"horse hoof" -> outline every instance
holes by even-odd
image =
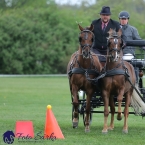
[[[128,130],[126,129],[125,129],[121,131],[125,134],[128,134]]]
[[[117,118],[118,121],[121,121],[122,120],[122,116],[121,118]]]
[[[113,130],[115,128],[111,127],[108,127],[108,130]]]
[[[85,129],[85,133],[89,133],[90,131],[90,129]]]
[[[117,120],[120,121],[122,120],[122,113],[119,115],[117,115]]]
[[[117,116],[117,120],[120,121],[122,120],[122,116]]]
[[[90,126],[88,125],[85,126],[85,131],[86,133],[90,132]]]
[[[77,126],[73,126],[74,129],[78,127]]]
[[[78,126],[78,122],[73,122],[73,128],[77,128]]]
[[[102,134],[107,134],[108,132],[108,130],[102,130]]]

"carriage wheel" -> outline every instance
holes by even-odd
[[[91,112],[90,115],[90,120],[89,124],[93,123],[92,122],[92,119],[93,113]],[[83,121],[85,127],[85,113],[83,113]],[[91,111],[92,111],[93,111],[93,107],[91,107]],[[84,110],[84,112],[85,112],[85,111]]]

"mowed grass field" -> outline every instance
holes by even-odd
[[[76,130],[72,128],[72,110],[71,99],[69,89],[68,81],[67,77],[9,77],[0,78],[0,139],[0,145],[6,145],[3,141],[3,133],[9,130],[15,131],[15,125],[16,121],[23,120],[29,120],[33,122],[35,135],[39,132],[42,132],[42,136],[43,135],[45,124],[46,112],[46,108],[48,104],[52,105],[52,110],[55,117],[60,127],[65,139],[58,139],[53,141],[51,140],[39,140],[39,142],[30,141],[20,142],[15,138],[13,145],[51,145],[111,145],[145,145],[145,119],[140,116],[136,116],[131,114],[130,113],[128,122],[129,126],[129,134],[122,134],[123,120],[118,122],[115,118],[115,127],[113,131],[109,131],[108,134],[103,134],[101,133],[103,126],[103,114],[95,113],[93,114],[93,118],[91,126],[91,130],[90,133],[85,133],[84,130],[83,120],[81,115],[79,121],[79,126]],[[98,109],[103,110],[103,107],[99,108],[95,108]]]

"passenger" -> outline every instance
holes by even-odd
[[[128,24],[128,23],[130,16],[128,12],[126,11],[122,11],[119,13],[119,17],[120,25],[122,29],[122,37],[124,41],[133,40],[140,40],[141,38],[139,35],[138,31],[135,27]],[[135,48],[131,46],[126,46],[123,50],[123,59],[128,60],[132,60],[130,59],[134,58],[135,52]]]
[[[139,35],[138,31],[135,27],[128,24],[128,23],[130,16],[128,12],[126,11],[121,11],[119,14],[119,16],[120,26],[122,29],[122,38],[124,41],[135,40],[139,40],[142,38]],[[131,46],[126,46],[125,48],[124,46],[123,53],[124,56],[123,57],[124,60],[129,61],[133,59],[135,54],[135,47]],[[136,76],[137,79],[136,80],[137,84],[138,82],[139,73],[139,69],[138,67],[134,67]]]

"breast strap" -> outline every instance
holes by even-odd
[[[93,69],[89,69],[77,68],[72,68],[74,69],[70,70],[68,74],[71,76],[73,74],[86,74],[87,73],[89,75],[94,75],[98,76],[99,72],[97,70]]]

